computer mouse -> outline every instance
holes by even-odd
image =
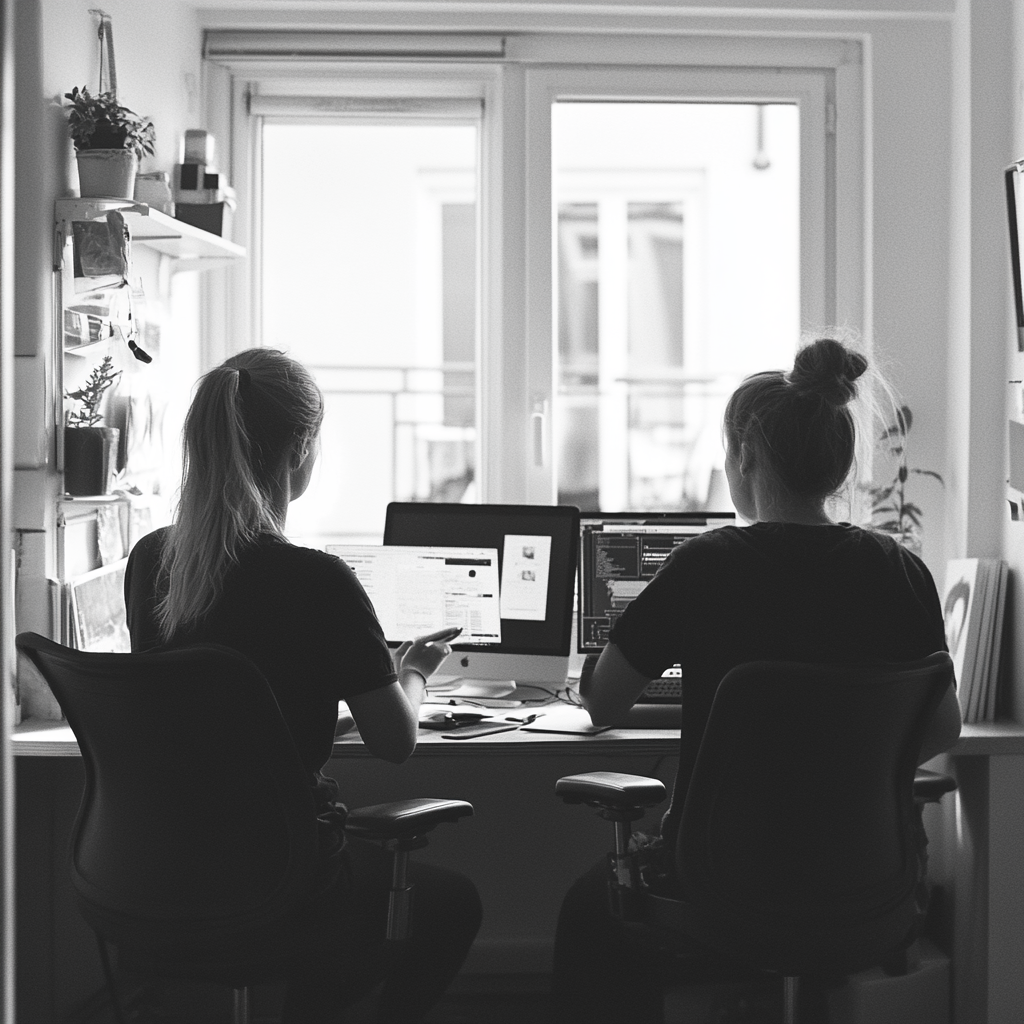
[[[349,713],[340,713],[338,717],[334,734],[336,738],[343,735],[351,730],[355,727],[355,720]]]
[[[419,721],[420,728],[440,730],[441,729],[450,729],[477,723],[482,719],[487,717],[486,713],[466,712],[448,712],[440,711],[423,716]]]

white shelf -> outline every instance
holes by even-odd
[[[104,338],[96,341],[72,346],[65,345],[64,350],[64,355],[83,357],[91,357],[97,354],[97,350],[101,348],[109,348],[110,342],[110,338]]]
[[[98,505],[112,504],[124,502],[131,500],[131,495],[123,494],[112,494],[83,496],[64,493],[59,496],[58,501],[62,504],[72,505],[76,504],[93,506]]]
[[[71,221],[98,219],[111,210],[117,210],[125,217],[133,243],[144,245],[181,261],[178,269],[199,270],[210,269],[246,257],[246,251],[244,247],[150,208],[145,204],[115,199],[62,199],[56,201],[56,216],[59,228],[66,235]]]

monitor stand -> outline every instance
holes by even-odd
[[[450,687],[450,695],[471,696],[499,698],[513,693],[517,687],[531,684],[554,689],[565,685],[568,669],[568,655],[558,656],[499,654],[480,651],[463,651],[455,650],[439,667],[428,683],[430,691],[441,695]]]
[[[515,680],[497,680],[458,676],[432,676],[428,682],[428,692],[432,695],[438,695],[450,698],[485,698],[492,699],[508,697],[515,693],[516,685]]]

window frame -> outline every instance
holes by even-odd
[[[223,291],[211,290],[207,300],[210,362],[259,342],[260,252],[259,204],[250,200],[259,192],[259,122],[249,112],[249,96],[255,93],[472,97],[482,99],[484,111],[480,133],[477,403],[478,407],[478,493],[482,501],[548,503],[557,499],[551,412],[558,375],[553,266],[555,237],[551,190],[551,103],[557,99],[664,99],[745,102],[798,102],[801,109],[801,315],[805,330],[836,324],[859,333],[867,350],[871,348],[871,297],[870,156],[864,129],[867,108],[860,39],[686,35],[576,35],[524,33],[503,38],[502,55],[467,60],[450,56],[375,59],[368,55],[296,58],[238,53],[208,57],[207,94],[212,123],[228,134],[229,175],[239,194],[235,239],[249,248],[248,268],[230,274]],[[442,38],[450,51],[458,37],[427,33],[428,48]]]

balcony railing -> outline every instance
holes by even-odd
[[[434,366],[366,366],[310,365],[324,395],[329,414],[344,399],[377,399],[386,406],[382,419],[388,424],[385,457],[390,461],[392,492],[394,500],[458,501],[475,479],[476,453],[475,407],[476,403],[475,365],[471,362],[449,362]]]
[[[734,377],[721,375],[697,377],[669,371],[662,375],[620,377],[602,391],[594,373],[563,374],[558,394],[560,421],[560,491],[565,499],[596,509],[611,492],[619,495],[614,504],[638,510],[697,508],[707,500],[712,470],[721,465],[720,426],[725,403],[736,382]],[[381,500],[458,501],[473,493],[477,459],[475,365],[469,362],[451,362],[433,366],[311,366],[328,403],[325,429],[342,431],[366,449],[376,445],[375,465],[380,467],[376,488],[366,485],[345,496],[346,508],[325,512],[323,518],[338,521],[329,531],[340,535],[364,532],[341,521],[376,521]],[[617,448],[616,461],[608,468],[608,452],[601,452],[602,438]],[[612,489],[606,485],[609,474],[616,478]]]

